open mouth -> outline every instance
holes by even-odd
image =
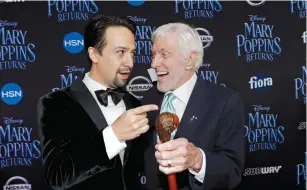
[[[127,80],[129,78],[129,74],[120,74],[120,76],[122,79],[123,80]]]
[[[119,73],[121,77],[121,78],[126,79],[128,79],[129,75],[130,77],[130,73],[131,73],[129,68],[123,68],[125,69],[120,69]]]
[[[157,71],[157,76],[158,74],[159,79],[161,79],[169,74],[169,72],[165,71]]]

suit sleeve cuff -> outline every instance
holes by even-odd
[[[119,141],[113,131],[111,125],[107,127],[102,131],[103,135],[104,142],[107,154],[110,160],[113,158],[123,150],[127,147],[125,141]]]
[[[189,169],[189,172],[194,175],[195,179],[196,179],[200,182],[203,183],[205,177],[206,167],[206,158],[205,154],[202,149],[199,148],[199,149],[202,153],[203,157],[203,160],[201,170],[197,173],[191,169]]]

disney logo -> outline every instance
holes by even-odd
[[[203,67],[208,68],[209,69],[211,65],[210,63],[204,63],[200,66]]]
[[[84,73],[85,69],[86,68],[77,68],[74,66],[64,66],[68,69],[66,69],[68,73],[75,72],[79,72]]]
[[[264,17],[259,17],[256,15],[249,15],[249,20],[252,21],[261,21],[263,22],[267,19]]]
[[[144,23],[148,20],[145,18],[140,18],[136,16],[126,16],[134,22],[137,23]]]
[[[267,113],[270,109],[270,107],[265,107],[261,105],[253,105],[254,107],[254,111],[267,111]]]
[[[0,20],[0,27],[11,26],[13,26],[14,28],[19,24],[16,22],[9,22],[6,20],[2,21],[4,20]]]
[[[3,117],[4,123],[5,124],[7,125],[17,123],[21,125],[23,121],[24,120],[18,119],[13,119],[13,117],[9,118],[7,117]]]

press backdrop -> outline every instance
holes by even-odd
[[[204,50],[204,62],[198,74],[199,78],[221,85],[239,92],[244,102],[245,112],[245,128],[246,163],[242,182],[237,189],[256,190],[304,189],[306,184],[306,64],[306,1],[296,0],[278,2],[274,1],[239,1],[197,0],[158,2],[148,1],[71,1],[57,0],[37,2],[0,0],[0,9],[0,150],[0,186],[7,190],[12,189],[26,189],[41,190],[48,189],[44,184],[36,114],[36,106],[38,98],[45,94],[70,85],[74,80],[79,80],[88,70],[88,64],[84,53],[83,32],[88,19],[96,14],[100,14],[131,17],[137,24],[136,40],[137,50],[134,70],[127,87],[131,94],[140,99],[145,91],[153,86],[147,71],[151,63],[151,34],[157,26],[170,22],[185,22],[194,26],[202,37]]]

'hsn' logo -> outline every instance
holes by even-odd
[[[248,83],[250,84],[250,89],[255,90],[259,92],[266,92],[269,88],[273,86],[273,80],[272,78],[267,76],[268,75],[258,75],[256,76],[252,76],[249,81]]]
[[[63,40],[63,45],[66,51],[67,51],[72,54],[76,54],[81,52],[84,48],[84,41],[83,37],[80,33],[76,32],[71,32],[67,34],[66,34]]]
[[[9,83],[5,85],[4,85],[1,90],[1,97],[2,101],[8,105],[15,105],[21,101],[23,97],[23,91],[20,86],[14,83]]]

